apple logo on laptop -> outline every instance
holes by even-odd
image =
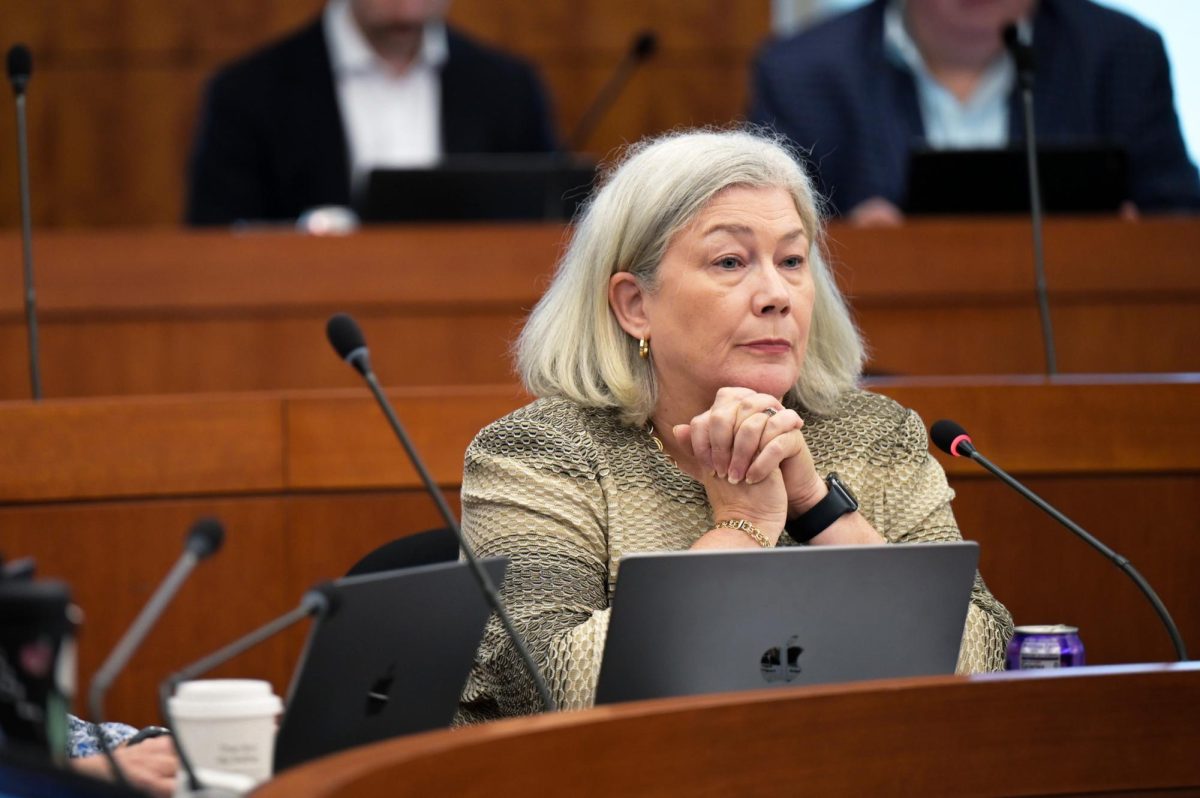
[[[762,655],[760,662],[760,670],[764,680],[770,683],[794,681],[801,673],[799,658],[804,649],[799,645],[799,637],[794,635],[787,640],[784,646],[769,647]]]
[[[384,675],[375,681],[367,693],[365,711],[369,717],[380,713],[386,708],[390,698],[390,692],[395,679],[395,663],[391,663]]]

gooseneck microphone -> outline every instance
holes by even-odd
[[[966,457],[976,462],[1035,505],[1103,555],[1130,577],[1152,605],[1170,636],[1179,661],[1187,661],[1188,657],[1182,637],[1165,606],[1151,587],[1127,559],[1104,544],[1010,475],[979,453],[963,427],[953,421],[944,419],[935,422],[930,431],[931,439],[940,450],[955,457]]]
[[[15,94],[19,97],[23,97],[31,77],[32,67],[32,59],[31,52],[25,44],[16,44],[11,47],[7,54],[7,72]]]
[[[29,48],[22,44],[18,44],[11,47],[7,55],[7,72],[15,96],[19,175],[19,189],[21,213],[24,273],[24,299],[30,367],[31,392],[33,400],[41,400],[42,394],[38,330],[32,256],[32,230],[26,112],[26,90],[32,73],[32,58]]]
[[[193,524],[187,536],[183,553],[92,679],[89,692],[89,711],[98,731],[104,720],[104,699],[110,687],[188,577],[198,562],[210,556],[220,549],[224,539],[224,529],[220,521],[214,518],[201,518]],[[123,784],[128,783],[101,730],[98,737],[101,750],[107,758],[116,779]]]
[[[195,679],[307,618],[320,616],[327,617],[335,612],[338,603],[336,587],[331,583],[323,583],[309,590],[296,608],[261,626],[215,652],[200,659],[172,674],[159,685],[159,710],[165,726],[173,729],[173,719],[170,711],[169,700],[180,683]],[[189,789],[194,793],[202,789],[191,762],[178,735],[171,736],[182,769],[187,779]]]
[[[529,652],[524,640],[516,630],[494,584],[479,562],[472,548],[464,537],[459,524],[440,489],[428,471],[381,387],[371,367],[364,336],[356,321],[347,314],[338,312],[328,320],[326,331],[328,339],[338,355],[362,375],[417,472],[447,525],[454,533],[481,591],[495,613],[520,656],[539,694],[545,711],[554,712],[556,706],[543,677]]]
[[[1038,304],[1045,355],[1046,373],[1052,375],[1057,373],[1056,349],[1045,277],[1043,234],[1043,208],[1038,165],[1033,103],[1034,57],[1032,46],[1023,39],[1016,23],[1011,23],[1004,28],[1002,36],[1005,46],[1013,60],[1022,102],[1031,210],[1034,257],[1035,291]]]
[[[587,108],[568,140],[568,152],[577,152],[595,131],[603,117],[619,97],[622,90],[638,67],[655,54],[658,48],[657,34],[649,29],[636,34],[625,54],[610,77]]]

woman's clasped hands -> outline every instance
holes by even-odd
[[[784,407],[778,398],[743,388],[729,387],[719,390],[711,407],[687,423],[674,426],[672,432],[681,456],[679,466],[705,486],[715,521],[746,520],[758,528],[773,546],[778,540],[788,517],[803,512],[820,498],[824,488],[801,430],[805,422],[796,411]],[[696,542],[694,548],[757,547],[753,538],[736,529],[713,529]]]

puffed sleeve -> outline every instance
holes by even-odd
[[[522,634],[558,705],[565,710],[590,705],[608,623],[608,546],[602,463],[578,417],[551,417],[538,412],[538,402],[489,426],[474,440],[466,455],[462,492],[463,531],[479,557],[504,556],[510,561],[500,593],[517,630]],[[463,694],[457,724],[540,711],[541,707],[536,689],[499,621],[494,616],[488,623],[478,657]]]

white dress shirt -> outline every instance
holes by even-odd
[[[407,70],[398,74],[372,50],[353,17],[347,0],[330,0],[324,11],[323,22],[328,44],[340,112],[347,140],[353,194],[360,190],[367,174],[375,168],[429,167],[441,158],[440,67],[446,61],[448,47],[445,26],[440,21],[426,24],[418,53]]]

